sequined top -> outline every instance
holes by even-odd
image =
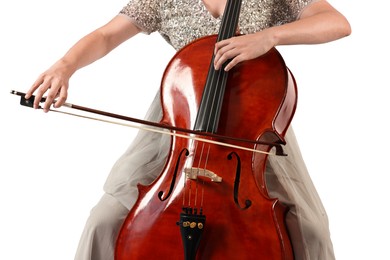
[[[120,12],[120,14],[128,16],[138,27],[148,34],[157,31],[177,50],[194,40],[204,36],[218,33],[219,26],[221,22],[221,17],[215,18],[206,8],[202,0],[131,0]],[[240,33],[245,34],[253,33],[264,29],[270,27],[294,21],[298,18],[301,11],[308,4],[314,0],[242,0],[241,12],[239,20],[239,27]]]

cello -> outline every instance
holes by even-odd
[[[173,134],[169,154],[164,168],[157,179],[148,186],[139,185],[139,197],[123,223],[116,242],[115,260],[142,259],[183,259],[187,260],[204,259],[293,259],[293,252],[284,221],[285,215],[288,209],[275,198],[269,197],[264,177],[264,173],[269,152],[275,147],[285,144],[284,136],[289,126],[296,108],[297,91],[294,77],[287,67],[278,51],[274,48],[261,57],[238,64],[228,73],[222,69],[217,71],[213,67],[213,53],[215,42],[235,36],[242,1],[228,0],[225,9],[219,34],[203,37],[187,45],[176,53],[167,66],[162,79],[161,88],[161,100],[163,116],[159,124],[168,126],[172,129],[193,129],[190,134],[195,138],[182,138]],[[204,136],[211,141],[228,141],[231,146],[222,146],[197,140],[195,136]],[[251,151],[234,147],[244,147]],[[227,137],[222,140],[219,136]]]

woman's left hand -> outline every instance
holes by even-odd
[[[216,70],[219,70],[226,61],[230,60],[223,70],[228,71],[240,62],[256,58],[264,54],[270,50],[275,44],[273,39],[272,34],[269,29],[264,30],[253,34],[243,35],[230,38],[216,43],[214,52],[215,56],[214,61],[214,66]]]

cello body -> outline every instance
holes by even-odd
[[[268,155],[214,144],[205,144],[201,141],[172,136],[170,152],[163,170],[157,179],[148,186],[139,185],[139,197],[124,222],[117,239],[115,254],[115,260],[142,259],[273,259],[293,259],[293,252],[284,221],[285,214],[288,209],[275,198],[270,198],[265,184],[264,173]],[[295,112],[297,95],[294,78],[276,49],[271,49],[268,53],[253,60],[246,61],[237,65],[229,72],[217,134],[239,139],[254,140],[284,144],[284,136]],[[191,43],[176,53],[165,70],[161,85],[161,101],[163,112],[161,123],[188,129],[192,128],[196,120],[217,36],[207,36]],[[185,241],[195,239],[192,233],[180,233],[184,222],[180,217],[183,210],[203,219],[203,223],[196,223],[202,232],[195,245],[186,245]],[[232,140],[231,144],[269,153],[273,146],[263,144]]]

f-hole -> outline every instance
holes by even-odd
[[[248,209],[252,204],[252,202],[248,199],[245,200],[245,206],[241,206],[238,199],[239,195],[239,187],[241,175],[241,160],[240,158],[236,152],[232,152],[227,156],[228,160],[232,160],[233,158],[233,154],[237,161],[236,174],[236,175],[234,183],[234,190],[233,195],[235,204],[236,204],[239,209],[244,210]]]
[[[174,188],[180,163],[182,155],[185,154],[186,157],[187,155],[188,157],[189,153],[188,149],[184,148],[180,153],[178,158],[176,164],[173,176],[171,181],[170,188],[167,195],[163,198],[164,192],[162,191],[161,190],[158,194],[158,198],[162,201],[164,201],[169,198]]]

